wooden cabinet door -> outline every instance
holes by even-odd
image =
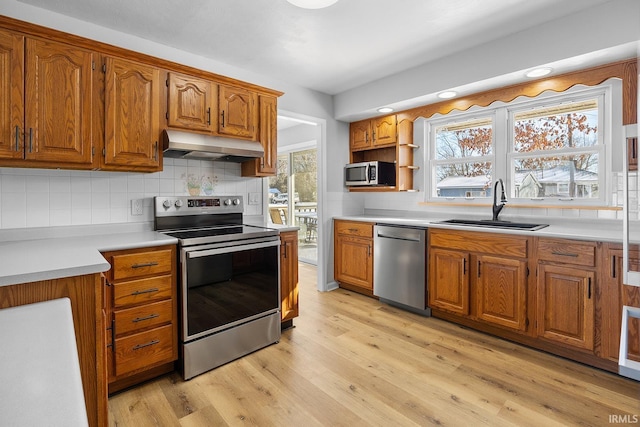
[[[525,261],[514,259],[482,255],[476,256],[477,264],[476,293],[476,316],[481,320],[519,331],[526,331],[526,272],[527,266]]]
[[[281,264],[280,268],[281,274],[281,321],[288,321],[298,316],[298,253],[298,231],[292,232],[284,232],[280,234],[281,244],[280,250],[281,258]]]
[[[94,53],[89,51],[58,43],[36,39],[26,39],[26,69],[25,92],[26,96],[25,127],[25,159],[35,161],[92,165],[92,106]]]
[[[372,132],[372,144],[374,147],[380,145],[393,144],[397,142],[397,123],[396,116],[392,115],[375,119],[372,120],[371,128]]]
[[[218,132],[223,135],[227,135],[256,140],[257,111],[257,93],[242,88],[220,85],[219,88],[219,109]]]
[[[537,336],[550,340],[592,351],[594,347],[594,298],[595,274],[590,271],[561,266],[540,264],[538,268],[537,301]]]
[[[4,30],[0,30],[0,159],[22,159],[24,155],[24,147],[23,143],[24,129],[24,37]]]
[[[360,287],[372,292],[373,288],[373,254],[372,239],[342,235],[336,235],[335,251],[334,276],[337,281]]]
[[[470,312],[469,293],[469,275],[468,271],[469,261],[469,255],[467,252],[455,251],[435,248],[429,250],[429,289],[428,293],[429,305],[433,308],[441,309],[461,315],[468,315]]]
[[[180,74],[174,73],[169,73],[168,78],[168,126],[179,128],[213,132],[217,126],[215,121],[217,118],[217,101],[217,86],[210,81]]]
[[[259,139],[264,149],[264,157],[243,162],[241,166],[242,176],[256,176],[261,177],[272,176],[276,176],[277,168],[277,97],[259,96]]]
[[[350,124],[350,149],[353,150],[365,149],[371,146],[371,120],[362,120],[364,121],[354,122]]]
[[[105,123],[105,144],[104,169],[120,169],[150,171],[161,170],[161,151],[158,145],[161,131],[160,124],[160,70],[154,67],[108,56],[106,60]]]
[[[600,295],[602,311],[602,328],[601,332],[602,344],[602,356],[618,363],[621,326],[622,305],[640,307],[640,287],[623,285],[623,250],[608,250],[608,264],[606,280],[602,287],[602,291]],[[640,361],[640,320],[631,317],[628,328],[628,340],[629,346],[628,357],[633,360]],[[629,257],[632,264],[640,269],[640,250],[629,250]]]

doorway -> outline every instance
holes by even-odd
[[[314,265],[318,264],[318,187],[318,128],[317,124],[302,120],[278,115],[278,152],[277,175],[268,179],[268,200],[269,220],[274,223],[293,225],[299,227],[298,241],[298,257],[300,261]]]

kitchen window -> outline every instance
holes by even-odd
[[[606,205],[612,182],[607,182],[607,175],[621,170],[622,152],[611,143],[619,133],[618,129],[621,125],[621,86],[618,80],[613,79],[593,88],[576,87],[562,93],[546,92],[535,98],[520,97],[509,103],[500,103],[487,107],[474,107],[465,112],[458,111],[426,121],[425,136],[429,148],[427,161],[429,173],[425,175],[427,201],[441,202],[446,201],[486,204],[493,196],[493,184],[498,177],[504,180],[510,204],[531,206],[543,201],[545,205]]]
[[[431,132],[434,143],[431,158],[431,179],[434,184],[431,196],[439,198],[451,198],[462,197],[466,198],[485,197],[491,184],[492,166],[495,160],[494,155],[493,116],[488,116],[482,117],[463,117],[457,121],[450,120],[433,123]]]

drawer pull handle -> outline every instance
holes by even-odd
[[[579,255],[580,254],[570,253],[559,252],[553,251],[552,254],[555,255],[561,256],[574,257],[578,257]]]
[[[144,317],[138,317],[132,320],[133,323],[141,322],[142,321],[154,319],[159,317],[159,314],[156,314],[154,313]]]
[[[348,229],[349,231],[354,233],[358,231],[358,229],[356,228],[350,228]]]
[[[150,346],[160,343],[160,341],[155,339],[145,344],[139,344],[134,347],[133,346],[133,350],[137,350]]]
[[[148,267],[157,266],[158,264],[158,262],[147,262],[145,263],[136,264],[132,265],[133,270],[134,269]]]
[[[143,294],[150,293],[158,292],[160,290],[157,288],[151,288],[144,290],[140,291],[136,290],[130,295],[134,295],[134,296]]]

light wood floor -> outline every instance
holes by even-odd
[[[578,425],[606,426],[617,420],[640,424],[640,383],[435,319],[416,316],[354,293],[341,290],[324,293],[316,292],[315,267],[300,264],[300,317],[294,321],[295,328],[285,331],[280,342],[185,382],[175,373],[113,396],[109,400],[110,426],[223,426],[227,425],[276,426],[416,426],[437,425],[460,426],[539,426]]]

